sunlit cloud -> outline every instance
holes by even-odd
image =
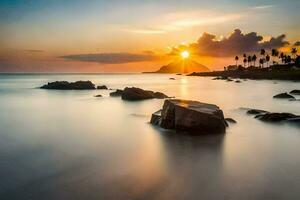
[[[234,21],[241,19],[243,15],[238,13],[234,14],[221,15],[219,14],[211,13],[207,13],[203,12],[202,14],[195,14],[195,12],[191,12],[193,13],[175,13],[167,14],[166,16],[162,16],[160,21],[158,22],[152,22],[152,25],[153,24],[151,28],[137,27],[126,28],[122,28],[123,31],[134,33],[143,34],[162,34],[170,32],[186,30],[187,28],[198,27],[196,26],[214,25],[227,22]]]
[[[128,28],[127,29],[123,29],[123,31],[134,33],[143,34],[162,34],[166,33],[166,31],[157,29],[137,29],[131,28],[133,29]]]
[[[283,34],[276,37],[271,37],[268,39],[264,39],[264,37],[255,32],[245,33],[238,29],[237,29],[227,37],[220,40],[218,40],[216,35],[205,33],[199,38],[197,42],[187,45],[183,45],[175,46],[171,51],[170,55],[175,55],[182,51],[187,49],[193,53],[194,55],[203,56],[224,57],[238,55],[245,53],[255,52],[261,49],[265,49],[269,50],[273,48],[279,48],[284,47],[290,43],[286,39],[286,35]]]

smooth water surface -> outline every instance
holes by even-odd
[[[300,113],[300,101],[276,100],[271,97],[276,94],[300,88],[300,83],[285,81],[262,81],[250,80],[240,83],[221,81],[214,81],[210,78],[169,75],[143,74],[65,75],[0,75],[0,199],[11,199],[63,200],[70,199],[118,199],[127,200],[144,199],[154,200],[235,199],[300,199],[300,127],[283,124],[276,125],[261,122],[246,114],[242,107],[265,109],[271,111]],[[195,100],[217,104],[223,109],[225,116],[234,118],[238,123],[229,127],[225,135],[207,135],[195,137],[177,134],[171,131],[166,131],[149,124],[151,114],[162,107],[163,100],[148,100],[137,102],[124,101],[117,97],[109,97],[109,90],[81,91],[61,91],[37,89],[37,87],[54,80],[92,80],[96,85],[104,84],[111,88],[123,88],[127,86],[134,86],[161,92],[177,98]],[[94,98],[95,94],[102,94],[103,98]],[[173,76],[177,80],[168,80]]]

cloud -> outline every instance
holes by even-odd
[[[256,6],[252,8],[255,9],[260,10],[267,9],[274,7],[276,5],[259,5],[261,6]]]
[[[220,40],[217,40],[217,36],[209,33],[205,33],[200,37],[196,43],[193,43],[187,46],[181,46],[173,48],[173,54],[177,52],[182,50],[182,48],[187,48],[191,50],[195,54],[201,56],[218,56],[223,57],[237,55],[245,53],[254,52],[258,51],[263,48],[266,49],[279,48],[289,44],[285,39],[285,35],[283,34],[277,37],[272,37],[268,40],[264,40],[263,36],[258,35],[256,32],[252,32],[244,34],[239,29],[235,29],[233,33],[226,37]]]
[[[153,52],[147,51],[140,54],[126,53],[108,53],[88,54],[84,54],[68,55],[62,56],[60,57],[66,59],[70,60],[88,62],[94,62],[106,64],[119,64],[135,62],[151,61],[159,59],[159,56],[155,55]]]
[[[294,46],[300,46],[300,41],[298,41],[294,43]]]
[[[136,26],[130,27],[122,27],[121,30],[127,32],[139,34],[163,34],[176,31],[180,31],[199,26],[212,25],[224,23],[231,21],[235,21],[241,19],[244,15],[238,13],[230,14],[211,13],[211,14],[198,12],[196,13],[173,13],[170,18],[169,15],[160,17],[160,20],[153,24],[147,25],[147,27],[139,27],[141,26],[135,27]]]
[[[33,49],[27,49],[29,50],[24,50],[25,52],[36,53],[40,53],[45,52],[43,50]]]

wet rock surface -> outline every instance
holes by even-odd
[[[105,85],[101,85],[96,87],[98,88],[96,89],[103,90],[107,90],[109,88]]]
[[[78,81],[74,82],[62,81],[56,81],[54,82],[50,82],[45,85],[44,85],[39,88],[44,89],[62,90],[91,90],[95,89],[95,85],[90,81]]]
[[[226,122],[224,118],[223,112],[218,106],[211,104],[204,103],[195,101],[175,99],[169,99],[165,101],[162,109],[152,114],[151,123],[159,126],[166,129],[171,129],[198,134],[225,133],[226,129]]]
[[[123,90],[122,95],[122,99],[125,100],[135,101],[138,100],[143,100],[156,98],[161,99],[168,98],[168,96],[160,92],[155,92],[148,90],[144,90],[140,88],[132,87],[127,87]]]
[[[274,96],[273,97],[273,98],[286,99],[295,99],[295,97],[287,93],[281,93],[279,94],[278,94]]]

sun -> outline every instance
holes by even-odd
[[[190,55],[190,53],[186,50],[184,51],[182,51],[181,54],[180,54],[183,59],[187,59]]]

